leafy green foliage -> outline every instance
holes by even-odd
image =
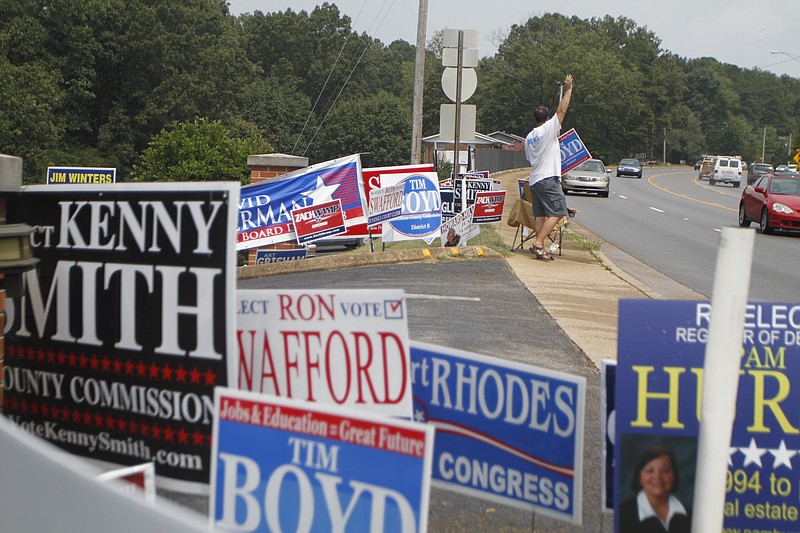
[[[268,142],[275,151],[307,156],[314,162],[360,152],[368,165],[402,164],[409,161],[415,46],[399,40],[388,45],[352,30],[351,19],[328,1],[312,10],[230,15],[225,0],[8,0],[0,3],[0,152],[23,157],[25,183],[42,182],[48,165],[116,166],[120,180],[127,180],[136,163],[136,179],[188,179],[241,179],[241,174],[214,157],[231,158],[237,151],[219,147],[216,154],[201,154],[204,144],[216,146],[211,129],[224,126],[237,144]],[[479,61],[477,92],[468,103],[478,106],[478,132],[504,131],[523,136],[532,128],[534,107],[544,103],[554,112],[565,73],[575,74],[576,88],[564,127],[575,127],[592,151],[611,159],[642,154],[659,159],[665,137],[669,161],[693,160],[703,153],[738,154],[749,160],[764,158],[776,164],[784,162],[800,144],[800,80],[720,63],[710,58],[687,60],[663,50],[657,36],[626,17],[583,19],[547,14],[530,18],[494,38],[499,52]],[[435,29],[426,49],[422,135],[430,136],[439,132],[440,104],[450,103],[441,90],[442,32]],[[164,136],[185,129],[179,152],[192,160],[181,167],[165,153],[155,157],[154,148],[167,153]],[[233,165],[244,169],[246,153]]]
[[[239,138],[219,121],[210,121],[204,118],[199,118],[194,120],[174,124],[156,136],[142,155],[141,163],[135,166],[131,175],[133,181],[177,182],[182,181],[227,181],[236,180],[246,185],[249,181],[249,168],[247,164],[247,155],[271,152],[269,144],[258,138]]]

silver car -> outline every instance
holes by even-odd
[[[604,197],[608,197],[610,180],[609,175],[610,170],[607,171],[603,163],[598,159],[588,159],[568,172],[562,175],[561,180],[562,189],[566,195],[571,192],[580,192],[595,193],[599,196]]]

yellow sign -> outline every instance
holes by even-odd
[[[795,162],[799,165],[800,165],[800,150],[799,148],[796,154],[793,158]]]

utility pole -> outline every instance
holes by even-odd
[[[663,130],[664,137],[663,140],[663,163],[666,164],[666,127],[664,127]]]
[[[417,164],[421,163],[422,140],[422,125],[424,84],[426,35],[426,27],[428,4],[428,0],[419,0],[418,22],[416,47],[415,74],[412,117],[412,142],[410,164]]]
[[[765,125],[764,130],[762,142],[762,151],[761,162],[764,163],[765,159],[765,150],[766,136],[767,128]]]

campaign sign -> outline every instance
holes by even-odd
[[[411,165],[401,165],[382,167],[376,167],[364,168],[362,172],[365,195],[368,201],[372,189],[379,189],[386,186],[382,184],[381,179],[382,175],[418,173],[426,173],[435,172],[434,164],[413,164]],[[350,226],[344,236],[371,236],[376,233],[381,234],[382,228],[381,222],[371,226],[365,223],[356,225]]]
[[[616,360],[604,360],[601,363],[601,433],[603,437],[601,471],[601,510],[612,512],[614,508],[614,494],[613,490],[614,480],[614,448],[615,426],[615,406]]]
[[[365,413],[354,409],[296,401],[219,387],[215,395],[215,416],[210,516],[213,530],[265,532],[295,531],[314,532],[425,532],[427,521],[434,428],[423,424]]]
[[[398,185],[376,189],[372,189],[369,193],[369,217],[368,222],[369,226],[373,226],[387,220],[395,218],[401,214],[404,197],[404,184],[398,184]]]
[[[581,521],[585,386],[585,378],[492,357],[416,342],[411,343],[415,420],[427,422],[436,428],[432,477],[434,485],[494,502],[531,510],[577,524]]]
[[[35,228],[31,237],[34,255],[41,260],[36,269],[25,274],[23,294],[19,299],[6,298],[7,333],[4,376],[5,390],[3,413],[17,424],[72,453],[107,463],[128,466],[153,460],[161,487],[200,492],[208,488],[214,386],[236,382],[235,320],[234,307],[236,263],[233,242],[239,184],[224,183],[181,183],[180,188],[170,183],[104,185],[47,185],[27,187],[8,202],[8,223],[25,223]]]
[[[441,224],[441,199],[438,184],[438,175],[434,172],[428,173],[394,174],[380,176],[382,186],[389,186],[402,184],[404,192],[403,206],[400,216],[388,221],[382,225],[382,241],[387,242],[431,238],[438,236],[438,231]]]
[[[800,465],[800,421],[797,414],[800,401],[800,324],[800,304],[756,303],[747,304],[742,348],[729,356],[741,361],[735,420],[729,450],[726,499],[724,506],[724,528],[729,531],[798,531],[797,520],[800,513],[800,486],[796,473]],[[681,486],[672,493],[690,510],[693,501],[697,443],[700,421],[704,358],[712,305],[705,301],[621,300],[619,310],[619,346],[616,381],[627,385],[616,389],[616,477],[615,481],[616,511],[636,495],[631,486],[638,454],[654,445],[666,446],[674,451]]]
[[[443,224],[457,214],[454,210],[454,190],[451,188],[440,188],[441,210],[441,216]]]
[[[302,249],[276,250],[269,249],[267,250],[257,250],[256,255],[255,264],[265,264],[283,262],[289,261],[302,260],[307,258],[307,249],[303,248]]]
[[[237,292],[237,332],[240,370],[238,388],[307,401],[356,406],[372,412],[410,418],[412,411],[407,313],[403,290],[338,289],[334,290],[241,290]]]
[[[296,209],[323,205],[340,199],[346,228],[360,224],[366,224],[366,203],[361,176],[360,156],[356,154],[315,165],[255,184],[241,187],[236,235],[236,250],[243,250],[297,239],[291,212]]]
[[[443,222],[440,228],[440,234],[441,246],[445,247],[459,245],[464,246],[471,239],[480,234],[480,227],[472,222],[475,206],[473,205],[466,210],[459,213]],[[451,231],[455,231],[454,242],[448,243],[448,235]]]
[[[495,180],[481,177],[472,177],[467,175],[454,180],[454,209],[456,213],[464,211],[465,209],[474,204],[476,195],[479,191],[494,191],[497,187]]]
[[[472,222],[476,224],[497,222],[501,221],[504,205],[506,191],[480,191],[476,193]]]
[[[110,184],[116,182],[116,168],[73,167],[48,167],[46,184],[68,184],[72,185],[81,184]]]
[[[293,209],[292,216],[298,244],[305,244],[326,237],[339,234],[345,232],[345,222],[341,205],[341,198],[330,202],[326,202],[311,206]]]
[[[562,175],[577,166],[581,163],[591,158],[591,155],[574,129],[571,129],[559,137],[559,143],[561,155]]]

